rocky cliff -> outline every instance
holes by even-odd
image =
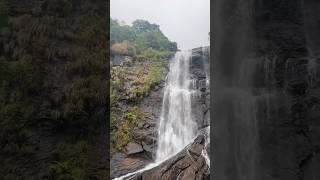
[[[206,77],[209,77],[209,47],[200,48],[192,49],[190,65],[190,71],[192,83],[192,88],[195,92],[192,98],[192,112],[193,118],[197,123],[199,131],[197,138],[180,152],[172,157],[153,168],[131,176],[130,178],[137,179],[155,180],[160,179],[170,179],[174,180],[178,178],[181,179],[209,179],[210,175],[209,169],[209,165],[206,159],[208,157],[203,153],[209,153],[209,124],[210,118],[209,103],[210,95],[209,82]],[[154,102],[152,96],[145,98],[149,105]]]
[[[120,118],[111,122],[111,129],[116,129],[118,121],[125,121],[125,118],[120,119],[126,115],[126,110],[133,106],[137,107],[141,113],[139,119],[140,117],[141,126],[132,128],[131,133],[131,137],[128,143],[121,149],[111,148],[111,179],[140,169],[152,162],[152,158],[154,154],[157,142],[157,124],[161,111],[163,95],[163,89],[165,85],[165,79],[168,69],[168,59],[161,60],[165,65],[161,68],[162,72],[160,75],[160,80],[155,83],[153,87],[142,96],[132,102],[129,97],[123,97],[117,101],[117,104],[112,111]],[[132,74],[128,73],[124,79],[126,85],[124,88],[130,92],[134,89],[133,80],[131,79],[144,79],[145,74],[150,74],[152,70],[146,68],[153,60],[147,58],[143,60],[137,60],[136,57],[128,56],[115,55],[111,57],[112,67],[115,68],[126,69],[126,71],[133,71],[137,68],[141,68],[144,70],[139,74]],[[140,86],[145,86],[146,82],[141,82]],[[128,77],[132,75],[132,78]]]
[[[192,49],[192,54],[190,67],[191,79],[193,82],[193,89],[197,91],[196,95],[192,99],[191,104],[192,102],[192,111],[193,119],[197,121],[198,128],[201,129],[209,126],[210,122],[210,90],[209,86],[210,68],[209,70],[210,64],[210,47],[201,47],[199,48]]]
[[[319,105],[320,96],[319,91],[319,35],[319,16],[316,12],[320,7],[320,3],[313,0],[287,0],[283,1],[269,0],[255,0],[251,1],[235,0],[214,0],[213,5],[213,38],[215,45],[213,49],[213,62],[212,67],[214,71],[212,78],[213,82],[213,109],[214,125],[213,138],[214,147],[213,152],[215,173],[213,177],[220,180],[234,179],[245,180],[299,180],[319,179],[320,175],[318,170],[320,166],[319,141],[320,136],[319,125],[320,110]]]
[[[157,121],[159,118],[161,111],[164,82],[163,80],[158,86],[158,87],[150,92],[150,95],[143,99],[139,106],[142,111],[149,114],[142,128],[134,129],[133,136],[138,138],[141,140],[140,142],[133,140],[121,151],[111,150],[111,162],[110,160],[111,167],[111,178],[119,177],[120,176],[140,169],[152,162],[152,157],[155,151],[157,139]]]

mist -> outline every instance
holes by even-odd
[[[123,21],[130,25],[135,19],[143,19],[147,20],[151,23],[159,24],[162,31],[170,40],[178,43],[178,49],[189,49],[197,47],[210,45],[208,32],[210,32],[210,0],[134,0],[111,0],[111,5],[110,10],[111,18]]]

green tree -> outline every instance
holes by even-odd
[[[160,51],[171,51],[173,52],[177,50],[177,42],[171,42],[161,31],[159,25],[155,24],[152,24],[145,20],[137,20],[132,23],[132,26],[124,25],[120,25],[118,21],[111,19],[110,24],[111,25],[110,29],[111,37],[110,37],[112,45],[116,43],[121,43],[124,41],[128,41],[133,44],[136,50],[137,50],[137,54],[142,54],[146,50],[150,48]]]
[[[152,31],[160,31],[160,29],[159,25],[155,24],[152,24],[145,20],[138,19],[140,20],[135,20],[132,24],[133,29],[138,33]]]
[[[134,31],[131,27],[127,25],[121,26],[117,20],[110,19],[110,38],[111,44],[118,43],[119,43],[125,40],[131,41],[131,42],[135,40],[136,36],[135,32]]]

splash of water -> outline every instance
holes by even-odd
[[[164,91],[164,96],[160,121],[158,132],[158,146],[156,154],[156,162],[161,161],[169,156],[173,155],[177,153],[181,150],[189,143],[190,143],[195,136],[197,127],[196,123],[193,121],[191,113],[191,97],[193,92],[190,88],[192,85],[192,81],[190,80],[189,67],[191,54],[188,50],[184,52],[178,52],[175,56],[174,61],[170,65],[170,71],[167,77],[167,82]]]

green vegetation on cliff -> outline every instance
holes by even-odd
[[[112,141],[117,149],[121,150],[124,146],[132,140],[132,131],[136,128],[142,128],[144,115],[138,108],[136,105],[138,105],[142,98],[146,97],[151,90],[157,85],[158,85],[163,77],[165,72],[165,68],[168,62],[164,60],[147,60],[147,61],[136,63],[136,64],[132,62],[129,66],[116,66],[112,67],[111,72],[111,89],[110,93],[111,99],[111,123],[116,125],[117,129],[112,129]],[[128,107],[127,111],[118,110],[124,108],[120,103],[125,103]]]
[[[132,130],[132,129],[137,128],[142,128],[142,127],[144,124],[144,118],[145,114],[136,106],[132,106],[134,107],[130,107],[125,111],[124,115],[124,119],[118,124],[118,128],[112,132],[112,140],[118,150],[120,150],[131,141],[133,137]]]
[[[169,58],[171,58],[177,50],[177,44],[168,40],[168,39],[161,31],[158,25],[149,23],[148,21],[142,20],[137,20],[133,22],[132,26],[122,25],[117,21],[111,19],[111,53],[113,58],[118,58],[122,59],[122,63],[115,63],[116,60],[112,59],[111,76],[111,89],[110,93],[111,103],[111,126],[113,147],[121,151],[130,141],[134,141],[133,132],[136,128],[142,128],[144,124],[146,113],[139,109],[139,102],[149,94],[161,81],[165,74]]]
[[[148,61],[134,65],[128,66],[118,66],[112,67],[111,72],[111,103],[116,102],[115,100],[121,97],[121,99],[134,101],[144,96],[156,85],[160,82],[164,72],[167,62],[159,60],[155,60],[153,61]],[[126,87],[123,85],[126,84]]]

